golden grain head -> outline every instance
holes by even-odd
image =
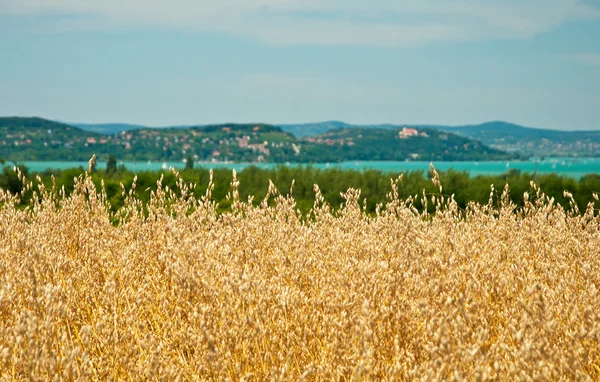
[[[117,213],[107,209],[106,196],[95,188],[87,173],[76,179],[75,191],[41,190],[37,201],[22,209],[18,195],[0,192],[0,376],[6,380],[261,380],[596,380],[600,379],[600,218],[593,206],[581,215],[557,206],[534,185],[535,197],[526,196],[524,208],[517,208],[505,197],[487,206],[470,203],[466,210],[459,209],[451,196],[422,195],[436,205],[436,214],[420,214],[412,203],[418,196],[400,201],[395,180],[387,200],[373,217],[360,208],[360,191],[351,189],[342,194],[347,199],[340,210],[327,206],[317,185],[314,209],[305,217],[296,212],[294,199],[269,186],[270,201],[256,206],[239,199],[235,174],[231,184],[232,212],[220,213],[211,197],[212,181],[204,198],[194,200],[191,186],[179,181],[178,193],[160,186],[145,207],[125,188],[125,204]],[[442,187],[434,171],[435,186]]]

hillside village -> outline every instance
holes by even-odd
[[[225,135],[219,139],[208,136],[204,132],[192,129],[185,133],[178,135],[165,135],[161,130],[153,130],[125,131],[112,135],[91,136],[81,137],[76,135],[56,138],[53,134],[53,130],[49,129],[40,134],[20,133],[6,134],[0,144],[4,146],[25,147],[40,143],[46,148],[59,147],[70,149],[79,146],[92,149],[96,147],[103,151],[102,146],[120,147],[127,151],[131,151],[132,147],[140,145],[144,147],[152,146],[156,149],[171,153],[175,150],[180,153],[182,158],[192,155],[196,160],[208,160],[213,162],[233,156],[232,147],[251,152],[256,155],[255,161],[262,162],[268,159],[271,154],[271,149],[278,149],[290,146],[295,155],[300,155],[303,146],[301,142],[296,143],[287,141],[257,141],[262,126],[253,126],[252,133],[233,136],[225,136],[232,132],[232,127],[224,126],[220,129]],[[355,146],[354,137],[333,139],[322,136],[304,138],[304,141],[312,144],[330,146]],[[427,138],[427,133],[413,128],[404,127],[398,133],[398,139],[406,139],[419,136]],[[197,145],[213,149],[204,152],[208,155],[199,156],[194,150]],[[415,157],[415,153],[410,157]]]
[[[207,162],[261,162],[284,163],[338,162],[348,160],[387,160],[394,161],[417,160],[467,160],[512,159],[516,156],[486,146],[478,142],[449,133],[426,129],[404,127],[395,129],[357,128],[346,128],[334,129],[321,134],[300,139],[276,126],[265,124],[228,124],[179,128],[143,128],[123,131],[113,134],[100,134],[64,124],[37,118],[0,118],[0,157],[12,160],[87,160],[95,153],[101,160],[111,154],[124,161],[138,161],[169,160],[184,161],[189,157],[196,161]]]
[[[96,147],[103,151],[102,146],[120,147],[127,151],[131,151],[136,145],[151,146],[164,152],[171,152],[175,150],[180,153],[183,158],[193,152],[194,146],[198,145],[208,147],[225,147],[224,150],[214,149],[210,150],[210,156],[213,161],[221,157],[233,154],[229,147],[234,147],[258,154],[256,160],[260,162],[271,155],[271,148],[281,148],[289,145],[296,154],[300,153],[302,145],[288,142],[266,141],[256,142],[256,135],[246,135],[216,139],[206,137],[203,133],[193,130],[188,133],[177,136],[163,135],[160,131],[152,130],[138,133],[124,132],[110,136],[91,136],[85,137],[75,136],[55,138],[52,130],[48,129],[45,133],[39,134],[22,133],[6,134],[0,142],[0,146],[17,147],[37,146],[41,145],[46,148],[58,148],[71,149],[81,146],[89,149]],[[223,127],[222,132],[231,132],[231,127]],[[252,131],[259,132],[261,127],[257,126]],[[197,154],[192,154],[196,159],[200,159]]]
[[[162,159],[184,159],[190,155],[197,160],[210,161],[223,161],[241,158],[248,161],[257,162],[264,161],[270,157],[273,150],[281,150],[289,147],[290,151],[296,154],[300,153],[302,145],[290,141],[294,139],[290,134],[282,133],[280,129],[269,126],[224,126],[216,128],[193,128],[185,130],[165,129],[144,129],[132,131],[125,131],[110,135],[101,135],[58,124],[52,128],[44,129],[27,125],[21,126],[8,126],[5,122],[0,142],[0,150],[6,158],[11,151],[39,150],[50,153],[52,149],[64,153],[74,152],[93,153],[114,153],[125,159],[143,159],[147,160]],[[32,153],[32,157],[45,157],[40,153]]]

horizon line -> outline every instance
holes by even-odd
[[[486,120],[482,122],[457,124],[429,123],[398,123],[388,122],[366,123],[353,123],[341,120],[333,119],[309,122],[289,123],[291,122],[279,123],[250,121],[246,122],[236,122],[232,121],[190,124],[186,123],[158,125],[153,125],[129,122],[78,122],[49,118],[36,115],[25,116],[21,115],[5,115],[0,118],[37,118],[64,124],[74,127],[79,127],[76,125],[94,126],[117,125],[125,125],[153,129],[203,127],[207,126],[224,125],[259,124],[275,126],[279,127],[284,126],[294,126],[311,125],[331,123],[340,123],[345,125],[349,128],[375,127],[388,125],[402,127],[421,127],[425,128],[430,127],[444,127],[455,128],[474,127],[494,123],[502,123],[528,129],[565,132],[590,132],[600,131],[600,129],[572,129],[570,130],[530,126],[505,120],[497,119]]]

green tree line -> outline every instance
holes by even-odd
[[[366,198],[366,211],[374,212],[378,203],[383,203],[391,189],[390,179],[398,179],[401,173],[386,173],[371,169],[361,171],[333,169],[318,169],[311,167],[280,167],[266,170],[251,166],[238,173],[240,197],[245,200],[250,196],[254,196],[254,203],[258,204],[267,192],[271,180],[283,195],[288,195],[293,181],[292,193],[300,210],[306,214],[314,204],[314,185],[318,184],[326,201],[335,209],[344,201],[340,193],[350,188],[361,189],[361,199]],[[518,207],[523,205],[524,192],[535,194],[530,184],[531,179],[548,195],[565,208],[569,208],[569,201],[564,195],[565,189],[571,193],[580,210],[584,211],[589,202],[593,202],[592,192],[600,193],[600,174],[589,174],[577,180],[556,174],[532,174],[512,170],[502,175],[469,176],[467,172],[451,170],[438,172],[445,196],[453,195],[460,208],[465,208],[470,201],[486,204],[490,197],[490,186],[494,186],[497,201],[507,183],[510,189],[510,198]],[[124,202],[121,184],[129,191],[137,175],[135,194],[143,203],[149,201],[151,190],[156,190],[158,179],[163,176],[162,184],[176,191],[177,177],[170,171],[149,172],[145,171],[135,173],[117,165],[115,160],[104,170],[94,170],[91,177],[99,191],[103,184],[112,209],[117,210]],[[418,196],[415,206],[422,209],[420,199],[423,194],[439,194],[439,190],[431,183],[431,174],[422,171],[406,172],[398,184],[400,197]],[[78,168],[31,173],[21,165],[21,170],[28,179],[35,179],[37,175],[49,190],[55,184],[58,190],[64,188],[67,194],[73,190],[76,178],[84,172],[83,168]],[[227,197],[233,175],[230,170],[216,168],[214,172],[214,185],[213,198],[218,202],[222,210],[227,210],[231,204]],[[210,175],[209,170],[202,168],[193,168],[191,160],[186,169],[179,173],[186,183],[195,183],[194,195],[199,198],[207,191]],[[0,176],[0,188],[16,193],[23,192],[23,184],[12,166],[4,166]]]

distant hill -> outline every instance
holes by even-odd
[[[82,130],[104,134],[113,134],[125,131],[144,129],[150,129],[157,128],[161,129],[170,128],[181,128],[183,129],[191,127],[193,125],[171,126],[167,126],[153,127],[142,125],[122,123],[106,123],[98,124],[76,123],[69,123],[70,125],[81,128]],[[344,127],[351,127],[352,125],[339,121],[326,121],[328,122],[323,122],[300,124],[291,124],[279,125],[283,130],[291,133],[295,136],[299,138],[321,134],[332,129]]]
[[[41,134],[45,132],[49,135],[54,134],[64,138],[64,134],[69,134],[82,132],[82,130],[72,125],[60,122],[37,117],[21,117],[15,116],[13,117],[0,117],[0,127],[3,133],[14,134]],[[54,130],[49,133],[48,130]],[[83,134],[87,136],[91,134]]]
[[[491,160],[517,159],[519,155],[509,154],[497,149],[491,148],[477,141],[446,132],[433,129],[422,128],[345,127],[330,130],[317,136],[305,137],[305,141],[316,144],[305,150],[305,156],[318,155],[313,150],[325,151],[329,161],[341,155],[347,160],[357,160],[361,161],[374,160],[383,160],[402,161],[407,159],[425,161],[461,161],[470,160],[477,161],[483,158]],[[328,145],[327,149],[323,150],[319,145]]]
[[[450,132],[470,139],[477,140],[493,148],[504,151],[519,153],[524,156],[565,157],[593,157],[600,156],[600,131],[564,131],[526,127],[508,122],[496,121],[470,125],[460,125],[456,126],[444,125],[410,124],[403,125],[391,124],[354,125],[340,121],[326,121],[322,122],[299,124],[287,124],[279,125],[283,131],[289,132],[300,139],[325,133],[331,130],[342,128],[357,128],[398,129],[404,127],[431,129]],[[85,130],[104,134],[119,133],[117,132],[146,128],[145,126],[115,123],[117,124],[75,124]],[[187,128],[190,126],[174,126],[178,128]]]
[[[166,126],[152,127],[143,125],[122,123],[108,123],[96,124],[74,123],[67,123],[72,126],[77,127],[83,130],[107,135],[121,133],[119,132],[146,129],[166,129],[170,128],[181,129],[187,129],[193,126],[191,125],[180,125]]]
[[[539,156],[592,157],[600,156],[600,131],[566,131],[532,128],[501,121],[496,121],[475,125],[453,126],[454,127],[441,126],[437,129],[455,133],[468,138],[478,140],[492,147],[511,152],[520,152],[528,155]]]
[[[543,138],[551,140],[575,140],[583,138],[596,137],[600,136],[600,131],[569,131],[545,129],[526,127],[508,122],[498,121],[495,121],[472,125],[450,126],[435,126],[435,128],[472,136],[488,140],[495,139],[501,139],[513,143],[521,139]]]
[[[455,126],[414,124],[400,125],[389,124],[369,125],[352,125],[341,122],[335,122],[345,127],[391,129],[398,129],[404,126],[412,128],[425,129],[432,129],[449,132],[477,141],[499,150],[519,153],[525,156],[535,156],[596,157],[600,156],[600,131],[564,131],[526,127],[511,123],[498,121],[479,124]],[[305,125],[281,125],[282,129],[297,134],[301,134],[305,126],[309,126],[303,131],[317,131],[321,134],[336,128],[331,122],[325,122]]]
[[[278,127],[265,124],[228,124],[181,128],[165,128],[157,129],[142,127],[110,134],[103,134],[64,124],[39,118],[8,117],[0,119],[0,158],[13,161],[54,160],[88,160],[94,153],[102,160],[113,154],[121,160],[184,160],[189,154],[199,160],[225,160],[254,162],[271,158],[276,161],[287,161],[294,151],[291,143],[297,140],[292,134],[283,131]]]
[[[300,138],[322,134],[330,130],[335,129],[347,127],[352,127],[352,125],[339,121],[326,121],[322,122],[299,124],[289,124],[279,125],[283,130],[291,133],[296,137]]]
[[[125,131],[135,130],[147,128],[146,126],[140,125],[120,123],[112,123],[94,124],[72,123],[68,123],[71,125],[79,128],[83,130],[107,135],[119,133]]]
[[[31,160],[85,160],[93,155],[93,150],[86,150],[85,144],[88,139],[99,139],[101,135],[85,131],[73,126],[40,118],[6,117],[0,119],[0,158],[16,161]]]
[[[300,139],[280,127],[267,124],[222,124],[201,126],[154,128],[132,125],[113,124],[91,131],[61,123],[38,118],[0,117],[0,158],[16,161],[51,160],[86,160],[96,153],[101,161],[111,153],[121,160],[137,161],[158,160],[183,160],[189,155],[200,161],[271,162],[275,163],[296,162],[339,162],[349,160],[472,160],[513,159],[519,157],[454,134],[431,129],[369,128],[338,127],[321,134]],[[343,123],[330,123],[326,126],[340,125]],[[99,131],[115,131],[112,133],[103,133]],[[125,131],[122,127],[133,127]]]

